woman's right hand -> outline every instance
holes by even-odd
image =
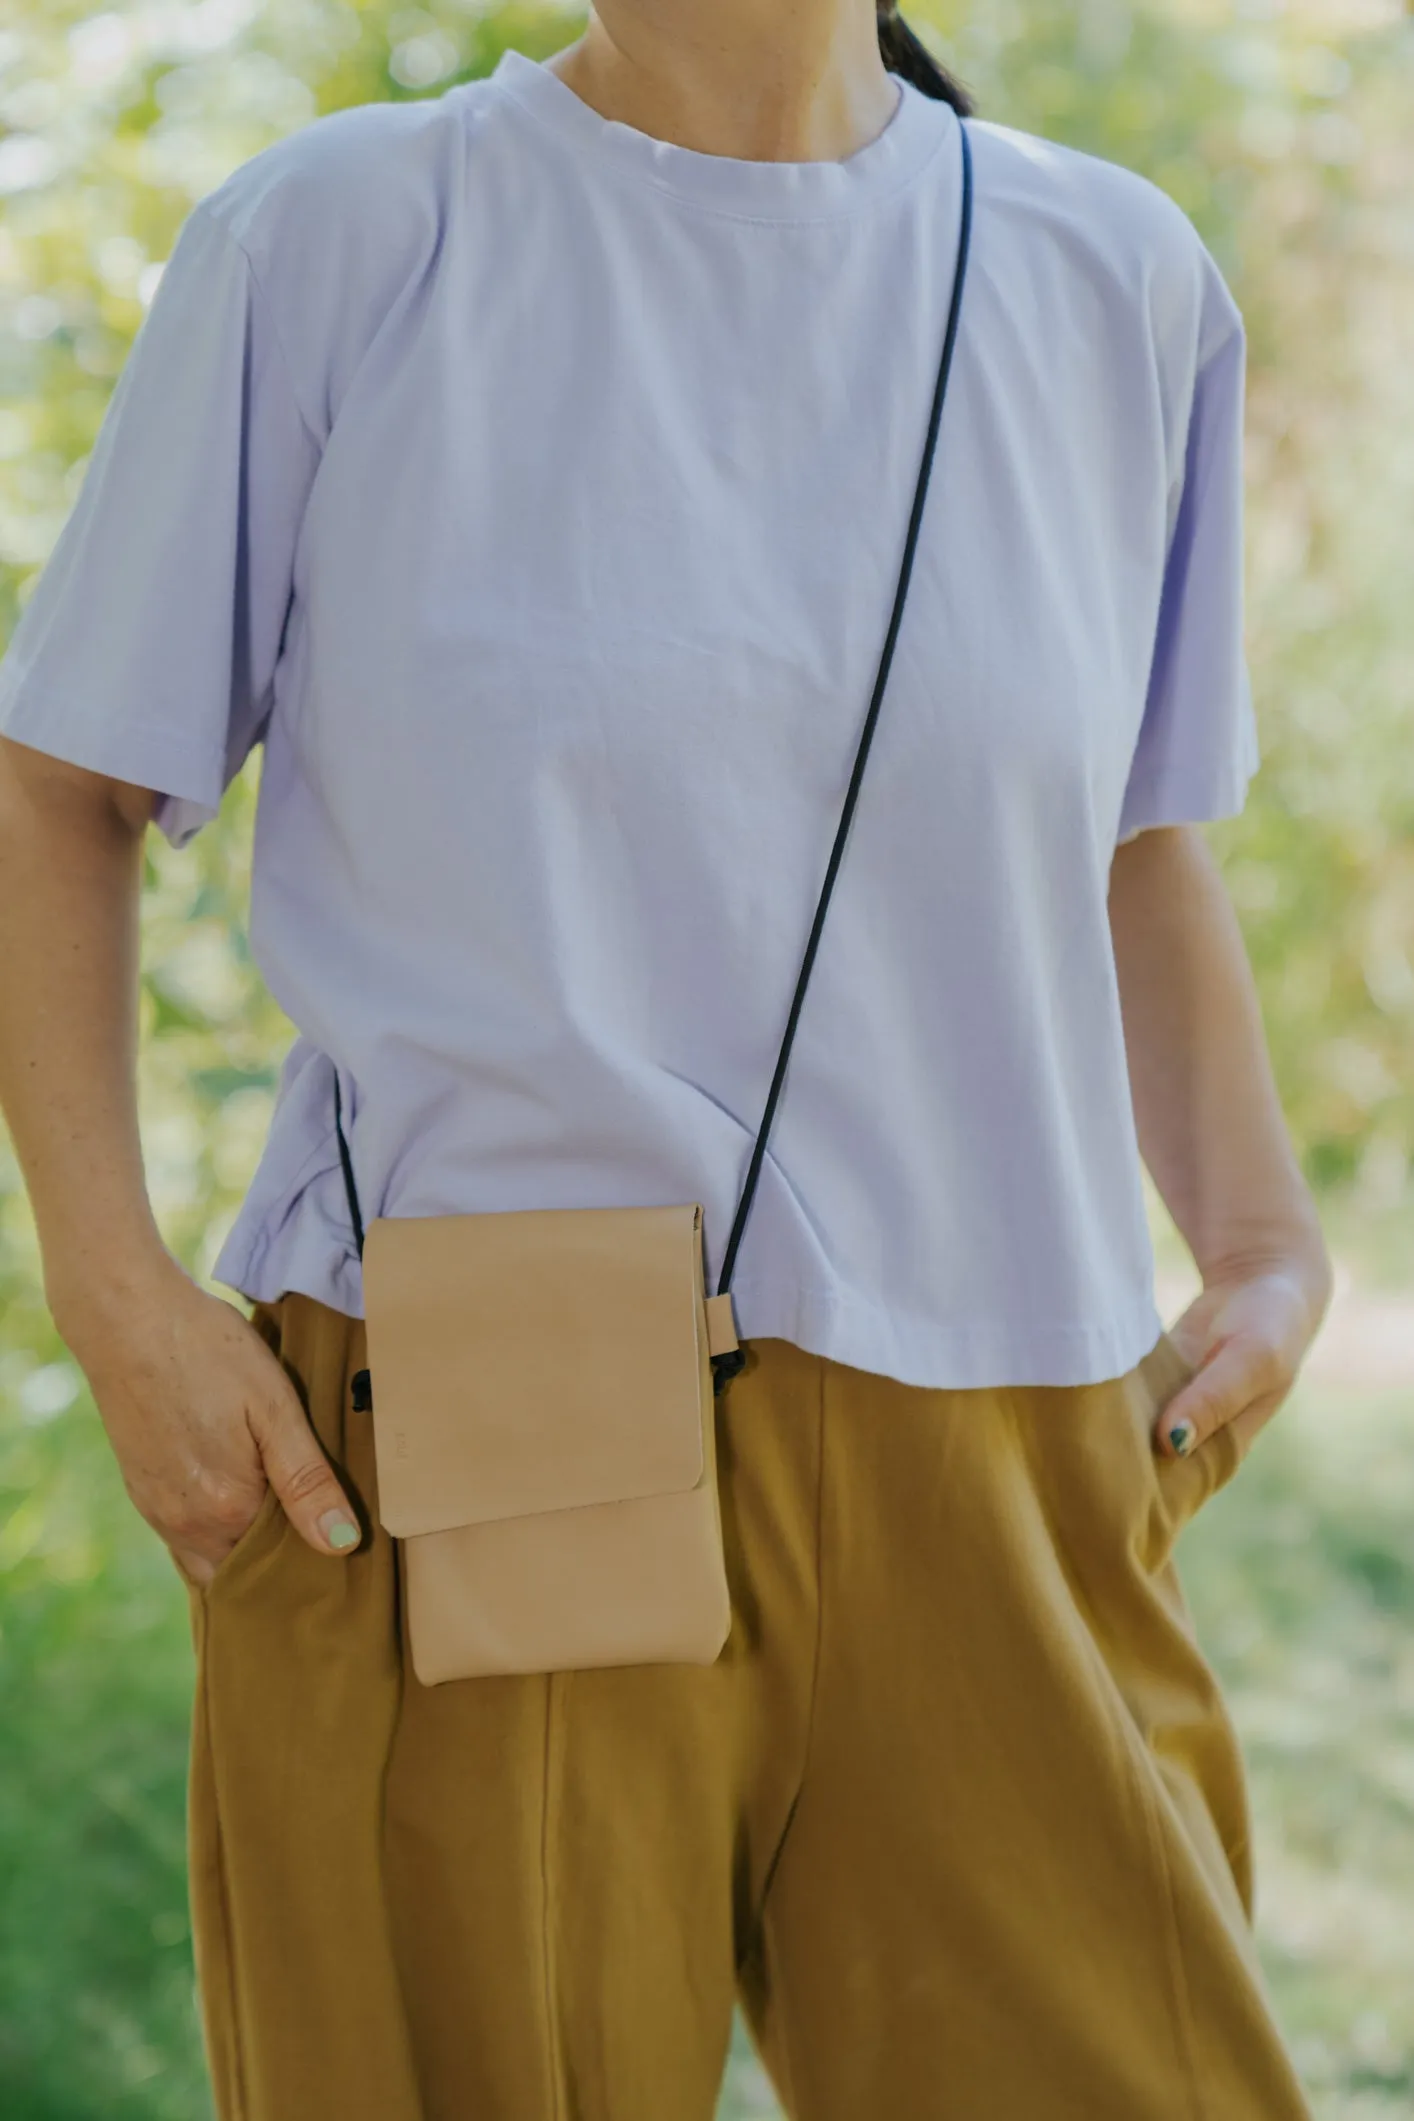
[[[85,1372],[134,1505],[192,1579],[204,1587],[253,1521],[271,1485],[293,1527],[319,1553],[335,1555],[352,1551],[359,1538],[359,1525],[288,1376],[261,1334],[233,1305],[201,1290],[169,1255],[135,1281],[126,1279],[121,1298],[89,1292],[73,1305],[50,1299],[59,1330]]]

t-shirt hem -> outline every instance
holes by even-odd
[[[1128,1374],[1152,1350],[1164,1327],[1151,1290],[1140,1291],[1100,1322],[1029,1323],[1019,1332],[1016,1320],[944,1322],[896,1316],[843,1288],[829,1289],[773,1280],[734,1283],[732,1294],[740,1339],[781,1338],[830,1361],[927,1389],[992,1389],[1038,1385],[1078,1387]],[[237,1249],[228,1241],[213,1276],[251,1301],[275,1303],[283,1293],[300,1293],[357,1319],[363,1316],[361,1275],[357,1258],[343,1253],[331,1267],[312,1268],[312,1262],[288,1259],[284,1268],[258,1243]]]
[[[1116,840],[1117,847],[1147,830],[1189,823],[1211,823],[1229,820],[1243,814],[1256,767],[1237,766],[1225,780],[1214,782],[1203,792],[1167,790],[1159,780],[1149,789],[1137,790],[1127,815],[1121,821]]]
[[[828,1290],[784,1282],[733,1284],[734,1307],[741,1339],[783,1337],[809,1352],[843,1364],[927,1388],[963,1389],[1037,1385],[1068,1386],[1099,1382],[1128,1373],[1152,1349],[1163,1328],[1151,1288],[1140,1292],[1097,1322],[950,1321],[901,1316],[842,1289]]]

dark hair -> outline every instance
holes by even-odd
[[[897,11],[897,0],[875,0],[879,47],[886,69],[910,82],[924,94],[948,104],[961,116],[970,115],[975,107],[971,96],[932,56]]]

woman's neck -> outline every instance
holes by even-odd
[[[591,12],[585,34],[546,63],[597,113],[660,139],[700,152],[750,160],[812,161],[845,159],[878,135],[893,116],[899,91],[880,58],[873,0],[605,0]]]

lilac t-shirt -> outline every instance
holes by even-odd
[[[366,1217],[700,1200],[714,1287],[866,710],[893,593],[951,287],[961,191],[958,119],[906,83],[884,130],[843,162],[758,163],[697,153],[601,117],[545,66],[508,51],[492,76],[420,101],[329,114],[248,160],[189,213],[116,388],[75,505],[0,666],[0,732],[161,794],[160,828],[179,844],[208,822],[250,747],[262,743],[250,942],[271,991],[297,1027],[263,1157],[214,1272],[253,1298],[299,1289],[357,1315],[362,1291],[333,1132],[337,1066]],[[1241,644],[1242,322],[1186,216],[1149,182],[1101,160],[975,120],[976,221],[957,359],[892,674],[733,1284],[739,1327],[919,1385],[1080,1384],[1132,1367],[1160,1331],[1107,909],[1115,843],[1145,827],[1235,814],[1259,757]]]

